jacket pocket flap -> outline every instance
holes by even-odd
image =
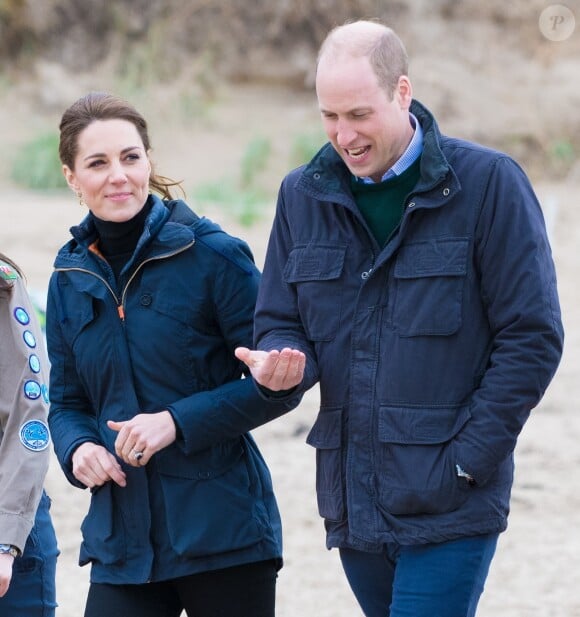
[[[244,450],[241,440],[236,440],[217,444],[210,449],[202,451],[194,455],[186,455],[177,448],[170,448],[157,454],[157,463],[160,474],[171,477],[195,480],[210,480],[223,474],[233,467],[243,456]]]
[[[447,442],[456,435],[470,418],[470,412],[468,406],[449,408],[416,408],[385,406],[381,406],[379,410],[378,427],[379,440],[382,442],[398,444],[435,444]]]
[[[342,420],[341,422],[342,412],[342,408],[321,408],[316,420],[306,439],[306,443],[318,449],[335,449],[341,447]]]
[[[291,251],[284,270],[284,280],[289,283],[294,283],[306,281],[327,280],[338,279],[342,272],[344,264],[346,250],[346,246],[330,246],[312,245],[310,244],[303,247],[296,247]]]
[[[401,247],[397,259],[394,272],[395,277],[403,279],[436,276],[461,276],[467,273],[467,265],[468,239],[460,238],[436,240],[421,242]]]

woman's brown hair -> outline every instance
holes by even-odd
[[[60,132],[59,154],[61,162],[72,170],[78,150],[78,137],[83,130],[94,121],[115,119],[126,120],[135,126],[142,140],[146,152],[150,153],[151,147],[147,124],[142,115],[130,104],[121,98],[107,93],[97,92],[91,92],[82,97],[75,102],[64,112],[59,126]],[[172,200],[171,187],[181,187],[181,183],[156,174],[152,166],[149,184],[151,189],[159,193],[164,198]]]

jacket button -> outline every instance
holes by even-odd
[[[150,306],[152,302],[152,296],[149,294],[143,294],[141,297],[140,302],[142,306]]]
[[[413,201],[409,203],[407,207],[409,208],[413,208],[416,205],[415,202],[414,203]]]
[[[443,189],[443,194],[444,196],[448,196],[450,192],[450,189],[446,187],[446,188]]]
[[[313,174],[313,178],[316,180],[319,180],[321,176],[320,173],[317,172]]]

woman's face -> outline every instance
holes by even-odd
[[[101,220],[116,222],[123,222],[131,219],[142,209],[148,197],[151,166],[141,138],[135,126],[129,121],[118,119],[93,121],[78,136],[78,150],[74,163],[74,171],[64,164],[63,171],[69,186],[77,193],[82,194],[82,199],[94,215]]]

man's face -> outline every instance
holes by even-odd
[[[316,90],[324,128],[328,138],[351,172],[358,177],[369,177],[379,182],[383,175],[400,157],[410,142],[413,133],[408,112],[412,97],[411,85],[407,77],[401,77],[392,99],[380,85],[368,59],[364,57],[355,58],[347,56],[334,57],[329,55],[321,58],[317,69]]]

